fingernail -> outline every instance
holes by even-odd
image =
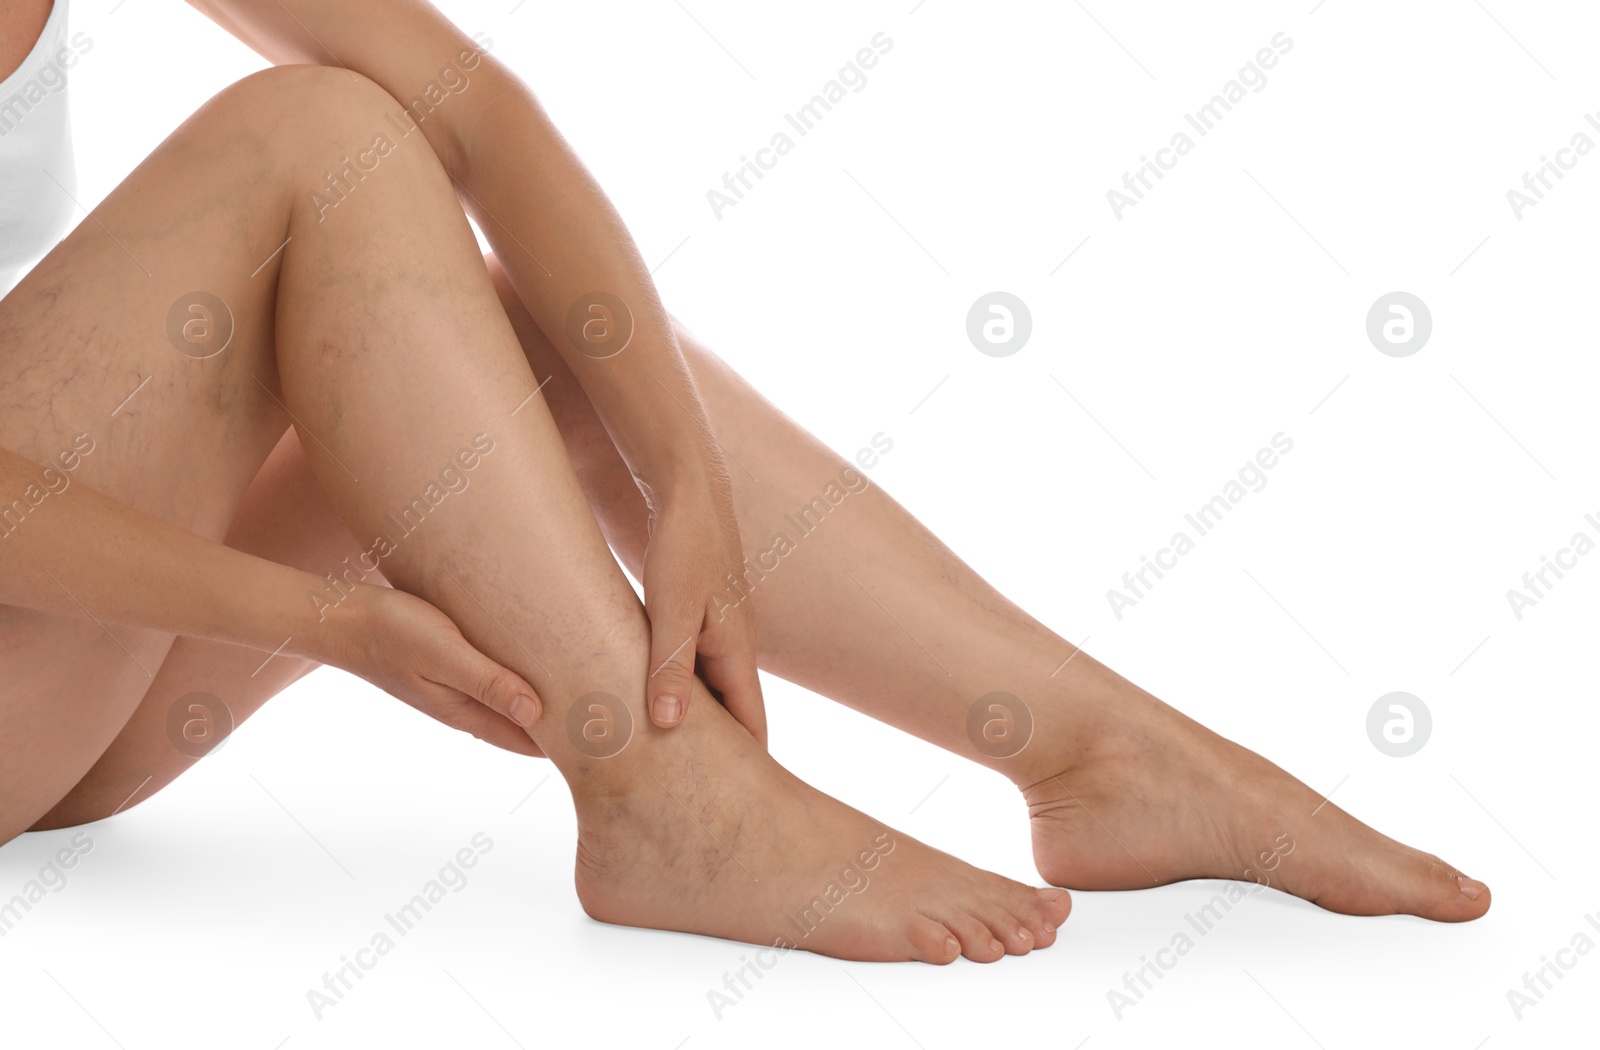
[[[653,702],[653,717],[658,724],[674,725],[682,718],[682,703],[676,696],[668,695],[663,695],[655,698]]]
[[[1486,885],[1476,880],[1463,876],[1458,876],[1457,881],[1461,893],[1469,899],[1475,900],[1486,890]]]
[[[539,713],[537,704],[529,697],[524,694],[518,694],[510,704],[509,712],[512,719],[525,728],[530,726],[537,721]]]

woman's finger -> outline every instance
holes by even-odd
[[[768,744],[767,722],[762,691],[757,671],[755,647],[742,633],[725,626],[709,630],[702,637],[698,666],[708,686],[717,692],[723,705],[765,749]]]
[[[407,702],[434,719],[499,748],[532,757],[545,757],[542,750],[524,728],[484,704],[475,697],[424,678],[416,687],[417,696]]]
[[[679,606],[663,602],[668,611],[651,612],[650,673],[646,681],[651,722],[660,728],[672,728],[682,721],[689,702],[702,616],[697,606]]]
[[[485,656],[455,631],[453,638],[447,640],[441,653],[438,673],[428,676],[440,684],[470,697],[527,731],[537,722],[542,711],[542,705],[534,688],[518,675]]]

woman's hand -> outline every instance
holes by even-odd
[[[526,731],[539,720],[543,708],[532,685],[472,647],[449,617],[426,601],[402,591],[362,584],[326,618],[327,636],[319,641],[312,657],[359,676],[436,720],[497,746],[521,754],[543,757],[543,752]]]
[[[428,4],[348,0],[335,4],[271,0],[190,0],[230,31],[274,63],[330,63],[363,74],[401,100],[439,76],[440,62],[454,57],[451,70],[465,88],[419,126],[422,134],[461,191],[464,207],[482,229],[519,298],[553,342],[589,398],[630,470],[657,493],[645,492],[652,510],[652,530],[645,561],[644,587],[652,634],[648,689],[651,719],[658,726],[675,725],[685,713],[696,668],[726,707],[764,744],[767,731],[755,661],[754,613],[741,597],[743,560],[725,471],[717,455],[705,409],[649,272],[621,217],[530,90],[509,67],[487,53],[491,42],[469,37]],[[573,333],[600,301],[602,295],[613,321],[601,346]],[[366,676],[408,700],[404,682],[388,684]]]
[[[37,508],[38,521],[0,541],[0,604],[246,646],[266,652],[286,651],[353,672],[436,719],[503,748],[527,755],[543,755],[525,730],[538,720],[542,705],[530,684],[473,648],[445,614],[419,598],[384,587],[361,585],[326,616],[316,613],[306,596],[324,591],[324,579],[214,542],[76,483]],[[12,451],[0,447],[0,492],[21,492],[37,482],[40,466]]]
[[[710,690],[765,748],[767,739],[766,719],[756,664],[755,624],[751,603],[745,600],[744,560],[726,472],[716,471],[705,483],[663,497],[654,512],[642,569],[646,611],[651,625],[650,674],[646,685],[652,723],[662,727],[673,727],[684,717],[690,697],[690,686],[697,667]]]

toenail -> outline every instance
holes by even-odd
[[[1050,935],[1056,933],[1055,927],[1048,922],[1044,924],[1043,929],[1046,935]]]
[[[945,950],[945,955],[956,955],[959,951],[959,943],[953,936],[947,939]]]
[[[991,950],[996,953],[1004,953],[1004,948],[1000,941],[994,940],[991,946]]]
[[[1465,876],[1458,876],[1457,881],[1461,893],[1469,899],[1475,900],[1482,894],[1487,887],[1483,883]]]
[[[1030,931],[1024,928],[1019,930],[1018,937],[1023,940],[1033,940],[1032,935]]]
[[[1061,899],[1066,896],[1065,892],[1059,889],[1053,888],[1045,888],[1036,891],[1039,896],[1050,901],[1056,901]]]

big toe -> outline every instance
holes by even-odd
[[[1435,856],[1393,843],[1369,855],[1366,862],[1346,867],[1350,859],[1345,857],[1343,877],[1336,875],[1325,886],[1325,891],[1311,895],[1315,902],[1336,911],[1362,915],[1410,914],[1440,922],[1462,922],[1479,918],[1490,908],[1491,894],[1486,884],[1467,876]]]
[[[1051,887],[1035,889],[1034,893],[1036,905],[1053,926],[1058,927],[1066,921],[1072,906],[1070,894],[1064,889]]]
[[[1411,913],[1440,922],[1460,922],[1478,919],[1490,909],[1492,896],[1487,885],[1460,873],[1457,869],[1432,856],[1423,855],[1416,863],[1413,878],[1411,906],[1403,909]]]

